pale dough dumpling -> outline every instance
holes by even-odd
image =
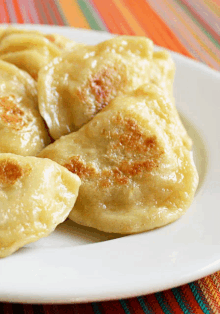
[[[42,118],[38,110],[36,83],[27,73],[19,69],[15,66],[4,61],[0,60],[0,153],[13,153],[24,156],[31,155],[35,155],[41,151],[49,142],[49,137]]]
[[[0,154],[0,257],[8,256],[26,244],[47,236],[54,230],[56,226],[65,220],[73,206],[77,197],[80,184],[80,180],[78,176],[70,172],[56,163],[50,160],[33,157],[24,157],[11,154]]]
[[[128,92],[149,81],[150,74],[149,71],[153,53],[153,44],[149,39],[142,37],[135,37],[119,36],[101,43],[95,46],[77,45],[69,52],[55,59],[47,66],[40,71],[38,80],[39,106],[41,114],[44,118],[49,128],[52,138],[57,139],[61,136],[77,130],[83,125],[89,121],[117,95]]]
[[[23,30],[9,27],[5,31],[0,38],[0,58],[5,61],[9,62],[26,71],[35,79],[37,79],[39,69],[47,64],[54,58],[60,55],[64,51],[70,49],[75,43],[68,39],[60,35],[56,34],[48,34],[48,35],[35,31]]]
[[[198,175],[190,152],[187,143],[187,135],[177,114],[172,103],[163,90],[153,85],[149,85],[140,88],[131,94],[117,97],[88,123],[78,131],[62,137],[44,149],[38,156],[52,159],[74,173],[78,174],[82,181],[82,185],[75,205],[69,216],[72,220],[80,224],[96,228],[106,232],[122,233],[126,234],[140,232],[163,226],[179,218],[191,204],[198,184]]]

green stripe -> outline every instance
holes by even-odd
[[[212,36],[204,27],[195,17],[190,11],[185,4],[180,1],[182,0],[175,0],[186,12],[194,22],[197,26],[199,26],[206,35],[213,43],[215,45],[220,49],[220,45],[217,40],[216,41],[214,37],[212,37]]]
[[[175,288],[170,290],[172,291],[172,292],[174,296],[179,304],[179,305],[184,313],[185,314],[192,314],[192,312],[189,312],[189,311],[185,305],[182,299],[182,297],[179,291],[179,288]]]
[[[168,303],[167,302],[162,292],[158,292],[160,293],[155,293],[155,296],[164,313],[167,314],[172,314],[172,310]]]
[[[91,303],[93,310],[95,314],[102,314],[102,312],[100,311],[98,303]]]
[[[189,286],[196,300],[200,306],[202,310],[204,313],[205,314],[210,314],[210,312],[208,308],[206,306],[201,297],[199,293],[198,287],[193,283],[189,283]]]
[[[137,298],[141,306],[141,307],[145,314],[152,314],[152,312],[146,305],[142,297],[139,297]]]
[[[81,9],[90,26],[93,30],[106,30],[106,29],[100,19],[98,19],[98,15],[94,13],[94,9],[92,7],[88,2],[89,1],[83,0],[77,0],[77,2]]]
[[[120,300],[120,303],[125,313],[126,314],[130,314],[130,312],[128,308],[125,300]]]

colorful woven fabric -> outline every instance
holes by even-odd
[[[198,60],[216,69],[220,70],[220,0],[214,0],[134,0],[110,0],[106,1],[100,0],[45,0],[0,0],[0,23],[31,23],[55,25],[67,25],[75,27],[109,31],[116,34],[141,35],[147,36],[152,39],[154,43]]]
[[[220,70],[220,0],[91,0],[0,0],[0,23],[27,23],[74,26],[74,27],[108,31],[116,34],[139,35],[149,36],[156,44],[198,60],[205,63],[216,70]],[[17,313],[50,314],[54,313],[59,314],[75,313],[79,314],[90,313],[98,314],[103,313],[131,314],[154,313],[162,314],[173,313],[177,314],[186,313],[220,313],[220,271],[215,274],[180,287],[145,296],[123,300],[85,304],[63,305],[27,305],[4,303],[0,303],[0,314]]]

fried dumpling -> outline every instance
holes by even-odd
[[[49,142],[49,137],[42,118],[38,110],[36,83],[27,73],[19,69],[15,66],[4,61],[0,60],[0,153],[12,153],[25,156],[30,155],[35,155],[41,151]]]
[[[48,126],[52,137],[56,140],[61,136],[77,130],[83,125],[89,121],[117,95],[130,91],[149,81],[149,69],[153,54],[153,44],[149,39],[142,37],[135,37],[119,36],[101,43],[95,46],[77,45],[68,53],[64,54],[60,57],[56,58],[47,66],[39,72],[38,86],[40,111]]]
[[[187,143],[187,135],[171,101],[163,90],[154,85],[148,85],[140,88],[128,95],[117,96],[114,100],[78,131],[62,137],[44,149],[38,156],[52,159],[78,175],[82,181],[78,198],[69,218],[80,224],[96,228],[106,232],[110,232],[126,234],[140,232],[163,226],[179,218],[191,204],[198,184],[198,175],[190,152]]]
[[[161,88],[166,92],[172,97],[173,93],[173,86],[175,70],[175,66],[173,61],[169,52],[165,51],[155,51],[153,54],[153,58],[151,66],[150,78],[150,82],[155,84]]]
[[[50,160],[33,157],[25,157],[12,154],[0,154],[0,248],[0,257],[8,256],[26,244],[47,236],[54,230],[56,226],[65,220],[73,206],[77,197],[80,184],[80,180],[78,176],[73,174],[63,167]]]
[[[60,55],[62,51],[67,50],[74,46],[74,42],[71,41],[60,35],[56,35],[50,34],[47,35],[36,31],[31,31],[12,28],[8,27],[3,34],[0,41],[0,58],[5,61],[9,62],[15,65],[21,69],[26,71],[36,80],[38,76],[39,69],[47,64],[54,58]]]

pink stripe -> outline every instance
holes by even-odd
[[[1,0],[0,3],[0,22],[3,23],[7,23],[9,22],[9,18],[8,13],[5,6],[4,0]]]
[[[194,24],[190,18],[185,14],[184,10],[173,1],[169,0],[169,2],[165,0],[148,0],[149,3],[167,24],[175,33],[179,39],[191,53],[199,60],[205,62],[218,70],[220,65],[212,58],[210,54],[205,51],[204,47],[212,53],[218,55],[219,51],[207,37],[203,34],[198,26]],[[201,43],[200,45],[199,40]]]
[[[201,1],[199,4],[185,0],[181,0],[185,5],[192,13],[198,20],[201,24],[203,24],[207,31],[218,41],[220,41],[220,17],[216,18],[216,17],[208,7],[203,5]],[[214,29],[212,26],[214,23]]]
[[[37,0],[33,0],[35,4],[36,10],[36,12],[39,12],[39,16],[38,14],[40,21],[40,23],[43,24],[48,24],[48,21],[44,11],[45,11],[43,7],[42,6],[41,1]]]
[[[13,1],[11,0],[7,0],[7,2],[5,2],[5,3],[7,7],[7,11],[9,15],[9,22],[11,23],[15,23],[19,22],[17,20],[16,14],[14,10],[14,8]]]
[[[41,23],[39,18],[37,10],[35,4],[33,0],[28,0],[28,10],[32,23],[39,24]]]
[[[28,4],[27,6],[28,2],[27,4],[28,1],[24,0],[17,0],[20,10],[22,17],[24,21],[24,23],[29,23],[31,22],[29,18],[28,9]]]

